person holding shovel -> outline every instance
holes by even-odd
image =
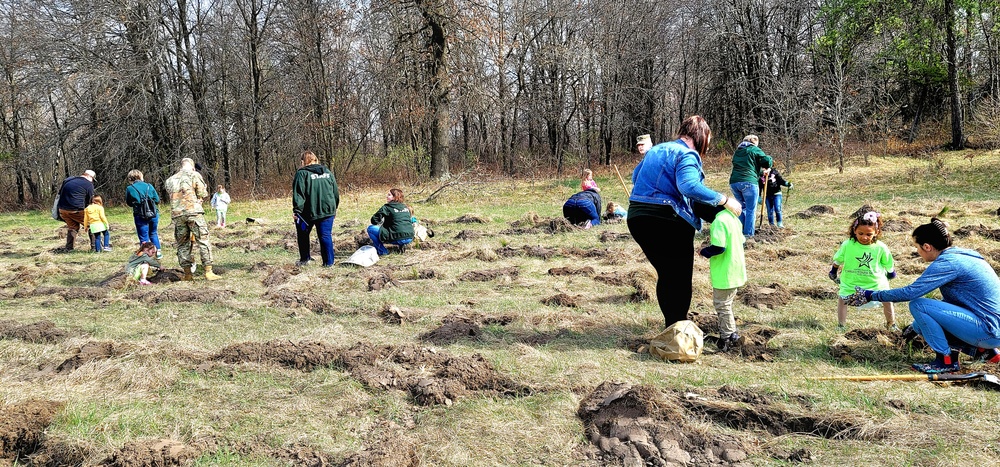
[[[990,264],[977,251],[954,247],[946,223],[933,217],[930,223],[918,226],[913,232],[912,239],[919,255],[929,265],[917,280],[905,287],[876,291],[859,288],[846,300],[849,305],[860,306],[870,301],[893,302],[909,301],[909,308],[913,318],[912,331],[922,336],[936,354],[934,361],[927,363],[914,363],[913,369],[929,374],[957,372],[960,368],[959,351],[994,364],[1000,361],[1000,312],[1000,280]],[[924,297],[938,288],[943,299],[939,300]]]
[[[775,225],[779,228],[783,228],[782,199],[781,186],[792,189],[792,183],[785,180],[777,169],[778,168],[765,169],[763,174],[758,181],[762,193],[764,193],[764,203],[767,215],[768,223],[773,226]]]
[[[630,233],[657,273],[656,296],[667,327],[686,318],[691,304],[694,257],[694,234],[701,226],[701,220],[695,216],[691,203],[696,202],[724,207],[738,216],[742,209],[737,200],[712,190],[704,184],[705,177],[701,157],[707,152],[711,139],[711,128],[702,116],[692,116],[685,119],[678,130],[678,139],[653,146],[635,168],[632,175],[633,186],[627,216],[627,224]]]
[[[733,195],[742,206],[742,213],[739,217],[743,227],[743,233],[746,238],[753,237],[755,231],[754,226],[756,205],[758,201],[758,178],[764,169],[773,168],[773,160],[758,147],[759,139],[757,135],[747,135],[737,148],[732,159],[732,170],[729,182]]]

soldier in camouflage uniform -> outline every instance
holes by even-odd
[[[208,240],[209,231],[205,220],[202,199],[208,196],[207,187],[201,175],[195,171],[195,165],[192,159],[184,158],[181,162],[181,169],[165,181],[165,187],[171,202],[171,214],[174,225],[178,260],[184,271],[183,281],[192,281],[192,238],[198,245],[207,281],[221,278],[213,272],[211,246]]]

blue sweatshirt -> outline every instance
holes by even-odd
[[[922,297],[936,289],[940,290],[944,302],[964,308],[981,319],[991,334],[996,335],[1000,329],[1000,281],[996,273],[980,254],[973,250],[951,247],[942,251],[917,280],[905,287],[873,292],[872,300],[893,302],[908,301]]]

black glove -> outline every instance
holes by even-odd
[[[892,279],[896,278],[897,275],[895,271],[894,270],[892,271],[887,272],[886,277],[891,280]]]
[[[828,275],[828,276],[834,283],[839,284],[840,282],[839,278],[837,276],[838,267],[835,264],[831,269]]]
[[[700,249],[699,254],[706,258],[710,258],[713,256],[723,253],[726,249],[724,247],[713,245]]]

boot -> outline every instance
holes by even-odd
[[[79,232],[75,230],[68,230],[67,233],[65,250],[69,251],[74,249],[75,240]]]
[[[183,275],[182,281],[193,281],[193,277],[192,273],[191,268],[190,266],[186,266],[183,268],[184,272],[184,277]]]
[[[211,265],[208,265],[204,266],[206,280],[211,281],[221,279],[221,277],[213,273]]]

